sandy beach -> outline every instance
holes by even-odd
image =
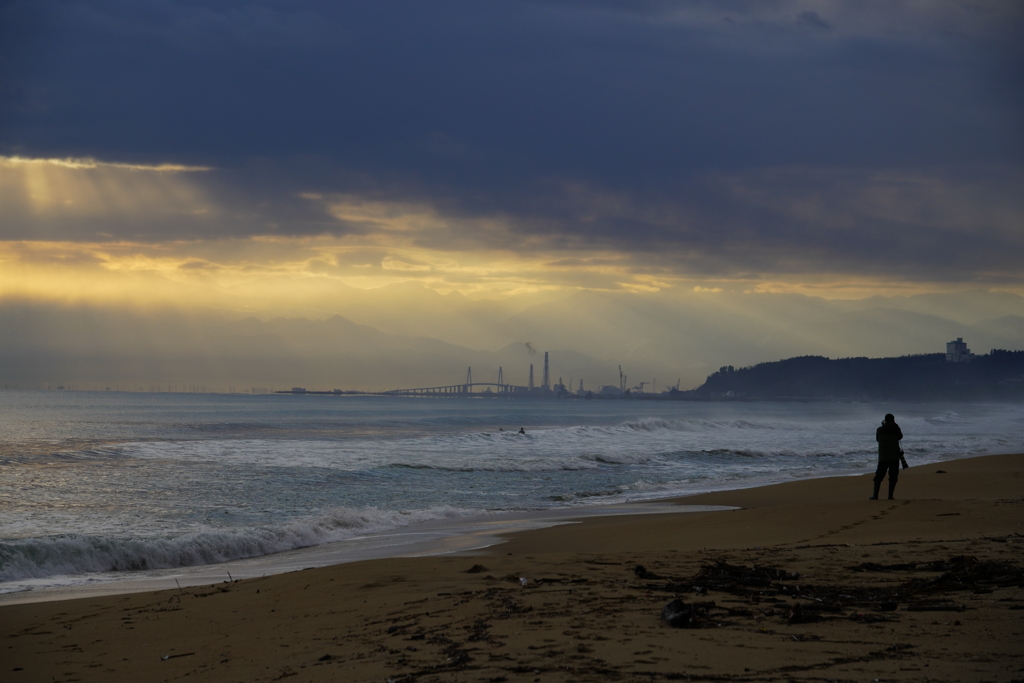
[[[997,455],[913,467],[902,474],[895,501],[869,501],[870,475],[801,481],[678,499],[679,503],[736,506],[734,511],[606,517],[516,534],[505,543],[471,554],[367,561],[196,588],[0,607],[3,681],[416,681],[907,680],[1011,681],[1024,679],[1024,534],[1024,455]],[[663,608],[674,600],[675,625],[663,620]]]

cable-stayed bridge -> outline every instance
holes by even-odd
[[[503,369],[499,368],[497,382],[474,382],[472,378],[472,369],[468,368],[465,383],[440,386],[390,390],[381,392],[382,395],[436,397],[463,397],[480,396],[484,397],[518,396],[550,394],[550,387],[536,387],[515,385],[503,382]]]

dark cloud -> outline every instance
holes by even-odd
[[[95,216],[45,221],[27,210],[8,223],[2,238],[179,239],[256,234],[369,234],[380,228],[372,221],[339,220],[309,193],[426,204],[453,220],[500,218],[508,230],[480,235],[424,233],[420,244],[442,248],[539,236],[549,249],[593,246],[668,253],[680,267],[773,273],[827,263],[860,271],[892,267],[897,259],[879,258],[871,245],[882,236],[911,255],[911,271],[1004,272],[1007,249],[1019,245],[976,200],[981,194],[1019,216],[1020,169],[1024,161],[1021,76],[1022,13],[1013,2],[891,3],[661,0],[443,1],[381,0],[373,3],[114,0],[39,3],[21,0],[0,7],[0,153],[39,157],[87,156],[118,162],[199,164],[216,168],[195,181],[216,211],[193,215],[170,210],[148,218]],[[918,187],[879,185],[877,175],[890,172],[902,178],[928,177],[963,200],[953,213],[961,222],[930,213]],[[911,200],[917,213],[908,217],[887,195]]]
[[[825,31],[829,31],[833,29],[832,25],[827,22],[815,11],[804,11],[799,14],[796,22],[798,26],[814,30]]]
[[[6,38],[28,23],[33,41],[15,40],[5,78],[13,88],[46,92],[48,116],[6,111],[4,144],[32,151],[148,161],[169,156],[184,162],[234,166],[239,158],[322,153],[341,166],[395,180],[441,178],[463,184],[488,168],[484,182],[558,173],[625,181],[639,172],[641,182],[702,167],[772,163],[918,160],[923,153],[935,157],[1006,157],[1006,136],[1016,130],[1014,112],[1000,106],[998,94],[976,84],[998,66],[981,46],[948,40],[887,40],[879,36],[816,42],[777,33],[769,24],[750,23],[741,31],[712,23],[632,19],[600,10],[609,3],[575,3],[569,13],[523,2],[383,2],[374,3],[198,3],[172,2],[12,3],[5,11]],[[986,123],[985,129],[961,126],[958,135],[947,135],[956,119]],[[479,152],[477,164],[446,151],[452,148]],[[696,3],[653,3],[682,11]]]

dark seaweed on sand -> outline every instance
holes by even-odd
[[[800,574],[779,567],[734,565],[720,560],[702,567],[696,575],[685,579],[657,576],[639,565],[633,572],[638,578],[663,581],[644,585],[645,590],[705,596],[713,592],[727,594],[762,607],[764,616],[782,616],[791,623],[804,623],[838,616],[850,610],[855,610],[846,618],[867,622],[891,620],[900,603],[909,611],[963,611],[964,607],[943,596],[948,593],[961,592],[987,593],[998,587],[1024,586],[1024,569],[1012,562],[991,560],[982,561],[972,556],[960,555],[944,560],[921,563],[883,565],[875,563],[864,563],[847,569],[860,572],[918,572],[940,573],[933,577],[913,577],[896,585],[884,586],[831,585],[800,582]],[[708,601],[689,605],[677,599],[663,607],[662,618],[670,625],[697,628],[723,624],[712,619],[712,610],[725,610],[724,616],[752,616],[752,612],[724,607]],[[791,604],[779,598],[800,600]]]

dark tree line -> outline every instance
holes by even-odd
[[[706,399],[773,399],[934,400],[1024,400],[1024,351],[994,350],[965,363],[948,363],[944,354],[926,354],[887,358],[859,358],[831,359],[820,356],[803,356],[741,368],[726,366],[709,376],[703,385],[690,392],[678,392],[678,398]]]

